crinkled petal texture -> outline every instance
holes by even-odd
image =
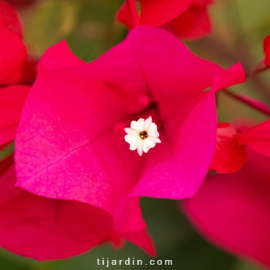
[[[47,51],[39,63],[37,80],[32,88],[25,104],[16,138],[16,168],[18,179],[17,185],[36,194],[48,197],[73,200],[87,203],[101,208],[112,214],[114,223],[114,230],[120,233],[124,233],[141,230],[146,226],[141,216],[139,204],[139,196],[179,199],[191,196],[197,191],[207,172],[215,151],[217,122],[214,93],[221,87],[245,81],[242,65],[236,65],[233,70],[226,70],[191,53],[181,41],[167,31],[145,26],[141,26],[132,30],[126,40],[95,61],[86,64],[72,55],[65,42],[61,42]],[[156,113],[162,125],[159,130],[161,143],[141,157],[136,152],[130,151],[123,134],[119,135],[114,130],[114,126],[125,121],[135,114],[139,116],[143,109],[138,101],[140,96],[149,96],[158,106]],[[202,91],[213,84],[212,91]]]
[[[1,221],[0,226],[0,246],[20,255],[34,258],[38,260],[52,260],[65,258],[83,253],[96,246],[107,241],[112,241],[115,245],[119,245],[120,235],[112,231],[113,220],[109,213],[99,208],[79,202],[53,199],[50,199],[32,194],[18,187],[15,187],[16,179],[13,157],[10,157],[0,163],[0,181],[1,185],[0,198],[0,217]],[[146,232],[142,231],[133,232],[123,236],[147,250],[152,244]]]
[[[268,66],[270,66],[270,35],[268,35],[264,40],[264,46],[265,60],[265,64]]]
[[[240,144],[242,145],[246,144],[256,151],[269,157],[270,157],[270,120],[268,120],[244,133],[240,133],[236,135]]]
[[[190,39],[196,39],[204,36],[212,31],[212,24],[209,15],[207,11],[208,5],[212,4],[212,1],[208,0],[186,0],[182,1],[176,0],[140,0],[141,6],[141,16],[138,22],[142,25],[147,25],[164,28],[181,38]],[[137,22],[137,11],[135,5],[130,5],[131,0],[124,3],[124,4],[117,14],[117,19],[128,27],[133,29],[136,25],[135,18]]]
[[[22,109],[25,101],[30,90],[30,86],[16,85],[0,88],[0,145],[8,142],[14,139],[17,129]]]
[[[269,229],[270,223],[270,217],[269,213],[270,209],[270,176],[269,172],[270,158],[249,149],[247,162],[242,170],[234,174],[213,176],[206,180],[200,189],[194,197],[186,200],[182,207],[187,216],[194,225],[207,239],[230,252],[259,262],[270,267],[270,258],[269,254],[270,244],[270,233]]]
[[[238,139],[234,136],[237,132],[233,126],[227,123],[219,123],[217,131],[217,143],[214,158],[211,164],[211,169],[213,169],[219,173],[233,173],[239,171],[244,165],[246,161],[247,155],[246,150],[244,146],[238,143]]]

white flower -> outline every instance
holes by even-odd
[[[124,129],[127,134],[125,137],[125,141],[129,143],[130,145],[130,150],[136,150],[136,148],[138,153],[141,157],[144,151],[146,153],[150,150],[148,149],[155,147],[156,143],[161,143],[157,129],[157,125],[156,124],[152,122],[152,118],[150,115],[145,121],[142,117],[137,121],[133,121],[131,122],[131,126],[130,128],[126,128]]]

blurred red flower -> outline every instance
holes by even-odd
[[[19,18],[15,10],[9,5],[5,1],[0,1],[0,34],[1,38],[0,47],[0,55],[1,59],[0,68],[0,85],[5,85],[12,84],[20,82],[21,78],[22,78],[23,66],[27,56],[26,48],[22,40],[22,26]]]
[[[238,255],[256,260],[270,267],[269,246],[270,235],[269,232],[270,221],[269,217],[270,205],[269,195],[270,191],[270,119],[244,132],[240,133],[233,132],[233,136],[234,140],[238,140],[238,144],[237,148],[247,145],[248,155],[247,161],[242,170],[237,173],[225,176],[219,175],[209,177],[202,186],[194,197],[185,201],[183,205],[183,210],[194,225],[206,238],[225,249]],[[234,158],[235,153],[231,152],[236,146],[231,147],[227,157],[231,157],[233,162],[238,163]]]
[[[219,173],[233,173],[239,171],[244,165],[246,161],[247,155],[246,151],[245,146],[239,144],[238,139],[234,136],[236,136],[237,132],[233,126],[227,123],[219,123],[217,130],[217,143],[214,158],[211,164],[211,169],[212,169]]]
[[[11,156],[0,162],[0,181],[1,185],[0,198],[0,246],[8,250],[23,256],[34,258],[38,260],[54,260],[74,256],[83,253],[96,246],[109,241],[118,248],[121,243],[123,237],[136,244],[151,254],[154,255],[154,248],[150,238],[144,230],[133,232],[128,232],[120,236],[120,235],[112,230],[113,220],[109,213],[97,207],[73,201],[51,199],[35,195],[15,186],[16,180],[15,168],[13,156]]]
[[[1,60],[0,65],[0,145],[8,142],[14,139],[18,125],[21,111],[31,86],[21,85],[25,84],[32,85],[36,77],[36,68],[37,62],[36,60],[27,58],[27,51],[22,39],[23,34],[22,31],[22,26],[19,18],[15,10],[10,5],[3,1],[0,1],[0,47],[0,56]]]
[[[154,0],[139,0],[141,12],[140,18],[137,11],[135,0],[127,0],[120,9],[117,15],[117,19],[128,27],[133,28],[139,25],[148,25],[163,28],[173,33],[178,37],[190,40],[200,38],[210,33],[212,29],[212,27],[209,15],[207,11],[208,6],[214,3],[210,0],[162,0],[158,1]]]
[[[251,148],[259,153],[266,155],[270,158],[270,120],[268,120],[243,133],[238,133],[238,134],[234,136],[239,139],[238,140],[240,145],[247,145],[251,147]]]
[[[269,230],[270,222],[270,173],[270,158],[264,155],[260,154],[249,148],[248,149],[248,158],[244,168],[237,173],[225,175],[217,175],[207,178],[202,186],[194,197],[184,201],[182,208],[184,212],[193,225],[208,239],[215,244],[234,254],[250,259],[255,260],[264,265],[270,267],[270,258],[269,254],[270,244],[270,234]]]

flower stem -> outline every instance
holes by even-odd
[[[243,103],[260,112],[270,117],[270,108],[264,104],[258,101],[254,100],[253,99],[243,95],[239,95],[231,92],[230,90],[226,89],[225,88],[222,92],[235,99]]]
[[[270,69],[270,67],[269,66],[265,66],[264,61],[262,61],[256,65],[252,70],[251,68],[251,71],[246,74],[246,77],[251,77],[258,74],[263,72],[269,69]]]

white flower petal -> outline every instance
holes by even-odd
[[[138,145],[139,139],[140,138],[129,135],[126,135],[125,137],[125,141],[129,143],[130,144],[130,148],[128,149],[132,150],[136,150]]]
[[[149,150],[150,148],[145,142],[143,146],[143,150],[146,154]]]
[[[149,135],[147,139],[152,142],[157,143],[161,143],[161,140],[159,138],[151,136],[150,137]]]
[[[138,131],[143,131],[144,120],[145,119],[141,118],[136,122],[137,121],[132,121],[131,124],[131,128]]]
[[[145,121],[143,126],[143,130],[147,131],[148,133],[148,130],[152,123],[152,118],[150,115]]]
[[[156,137],[160,136],[159,135],[157,131],[157,125],[154,123],[152,123],[149,128],[148,131],[148,135]]]
[[[137,151],[140,156],[142,156],[143,152],[143,148],[144,142],[143,140],[139,140],[138,144],[137,145]]]
[[[129,149],[132,150],[136,150],[137,149],[138,143],[137,142],[135,143],[130,143],[130,145]]]
[[[144,141],[143,150],[146,154],[149,150],[151,148],[155,147],[156,144],[155,143],[150,141],[147,139]]]
[[[151,148],[155,147],[156,143],[147,139],[146,141],[145,139],[145,144],[146,144]]]
[[[125,141],[129,143],[133,141],[134,139],[133,140],[134,137],[130,135],[127,135],[123,138],[125,138]]]
[[[130,135],[136,137],[134,136],[139,136],[139,132],[131,128],[124,128],[125,132]]]

